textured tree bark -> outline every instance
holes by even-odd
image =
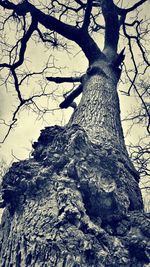
[[[143,207],[142,199],[138,183],[138,175],[129,158],[125,146],[120,120],[120,112],[117,91],[117,73],[105,62],[95,62],[88,70],[83,80],[83,95],[79,106],[66,127],[47,127],[41,134],[37,143],[33,145],[34,150],[30,159],[13,164],[3,181],[3,196],[5,207],[1,227],[1,237],[0,250],[2,267],[21,266],[75,267],[79,266],[90,267],[146,266],[150,260],[148,243],[150,235],[150,218],[141,211]]]
[[[109,62],[102,60],[98,60],[91,65],[87,72],[87,76],[84,76],[83,85],[83,93],[81,101],[77,109],[74,113],[68,125],[76,124],[81,126],[86,132],[90,141],[93,143],[98,145],[104,149],[107,156],[106,162],[109,162],[109,156],[116,160],[117,164],[121,164],[117,168],[118,173],[114,175],[120,179],[112,178],[114,177],[108,169],[106,174],[106,166],[105,171],[100,174],[97,179],[98,181],[103,180],[108,182],[108,189],[111,183],[111,193],[118,191],[118,195],[120,194],[124,195],[125,199],[121,200],[122,204],[120,203],[124,208],[133,210],[142,208],[142,203],[140,191],[137,182],[139,178],[138,174],[135,169],[130,160],[125,146],[123,133],[120,118],[120,109],[117,89],[117,85],[119,77],[118,73],[119,69],[115,69]],[[135,201],[135,194],[137,199]],[[117,202],[119,205],[119,198]],[[125,205],[126,202],[127,208]]]
[[[77,110],[76,110],[71,119],[71,124],[77,124],[84,128],[88,134],[91,141],[95,143],[109,146],[110,145],[120,149],[126,153],[123,134],[120,119],[120,110],[118,97],[117,90],[118,77],[113,68],[107,61],[100,60],[93,63],[89,68],[86,75],[83,80],[84,87],[83,91],[83,95],[80,103]]]

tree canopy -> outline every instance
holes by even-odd
[[[122,93],[129,96],[135,95],[138,102],[136,109],[133,108],[132,112],[125,120],[130,121],[134,124],[142,123],[146,128],[148,134],[150,125],[149,104],[147,98],[149,93],[148,74],[149,60],[148,62],[149,28],[149,18],[147,12],[149,5],[148,0],[132,1],[118,1],[96,0],[82,1],[78,0],[74,1],[68,0],[61,1],[57,0],[47,1],[6,1],[0,0],[1,19],[0,23],[1,47],[1,62],[0,64],[2,89],[7,91],[11,104],[11,115],[5,119],[2,115],[0,119],[1,126],[5,129],[1,142],[4,142],[10,132],[17,124],[19,114],[22,110],[27,109],[36,113],[39,118],[43,118],[48,113],[55,110],[59,110],[59,103],[61,108],[66,108],[70,105],[74,98],[82,92],[82,88],[78,87],[74,90],[75,86],[80,82],[86,69],[80,71],[78,62],[73,67],[68,77],[62,73],[66,73],[61,66],[61,73],[59,63],[57,61],[61,54],[73,56],[78,55],[77,60],[78,61],[85,56],[88,61],[85,68],[89,66],[99,57],[106,57],[111,64],[118,66],[122,72],[120,81]],[[32,63],[33,57],[28,52],[33,44],[38,47],[39,67]],[[67,89],[60,93],[57,87],[50,88],[50,82],[60,83],[65,82],[72,83],[69,89],[65,83]],[[67,105],[63,103],[61,97],[63,93],[67,101]],[[53,102],[57,99],[58,105],[53,108]],[[43,98],[47,104],[43,107],[41,103]],[[69,90],[73,90],[70,96]],[[68,105],[68,96],[70,100]]]
[[[55,0],[47,1],[35,0],[12,1],[0,0],[1,22],[0,20],[1,47],[2,53],[0,66],[2,87],[6,90],[10,104],[9,116],[3,116],[0,122],[5,131],[1,143],[7,141],[15,126],[19,126],[19,120],[24,120],[23,111],[28,110],[44,120],[49,112],[59,111],[72,107],[74,111],[67,125],[52,125],[48,122],[46,128],[42,130],[37,142],[32,143],[33,150],[30,158],[13,163],[2,179],[1,189],[2,195],[1,208],[5,207],[0,226],[1,230],[0,243],[1,265],[6,266],[105,266],[141,266],[150,262],[149,251],[149,215],[143,212],[144,205],[139,185],[140,177],[150,176],[148,164],[149,158],[147,139],[150,124],[148,96],[149,92],[148,75],[148,66],[149,24],[147,11],[149,7],[148,0],[110,0]],[[122,121],[131,123],[128,132],[136,125],[144,125],[144,135],[139,144],[129,145],[129,151],[138,170],[134,167],[126,148],[121,122],[118,90],[131,104],[131,112]],[[82,98],[77,106],[76,99],[80,94]],[[34,131],[34,125],[30,125],[31,131]],[[66,63],[70,57],[70,66]],[[83,59],[85,64],[81,67]],[[63,59],[59,60],[62,53]],[[134,131],[135,137],[138,132]]]

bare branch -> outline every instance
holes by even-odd
[[[141,0],[135,4],[131,7],[126,9],[120,8],[116,6],[115,5],[118,14],[122,16],[126,15],[127,13],[131,12],[136,9],[144,3],[148,1],[149,0]]]
[[[25,14],[30,13],[33,18],[34,18],[41,24],[48,29],[54,31],[71,40],[75,42],[80,46],[90,62],[94,61],[99,56],[100,58],[101,54],[101,50],[98,47],[94,40],[90,37],[88,33],[84,34],[81,30],[74,26],[69,25],[55,18],[50,15],[48,15],[43,12],[30,3],[26,1],[24,1],[20,4],[16,5],[12,5],[8,0],[6,5],[2,4],[3,1],[0,1],[0,5],[5,7],[5,8],[9,7],[9,9],[12,9],[19,16],[25,16]]]
[[[4,8],[8,9],[9,10],[15,10],[16,6],[16,5],[8,1],[2,0],[0,0],[0,5]]]
[[[24,16],[25,14],[30,13],[35,20],[36,17],[36,20],[48,29],[53,30],[57,32],[65,37],[74,41],[77,37],[78,31],[76,28],[76,27],[68,25],[49,15],[47,15],[30,3],[26,1],[24,1],[20,4],[16,5],[11,3],[8,1],[4,1],[0,0],[0,5],[8,9],[9,9],[13,10],[16,14],[20,16]]]
[[[82,29],[88,31],[88,27],[90,23],[90,17],[92,9],[92,1],[94,0],[87,0],[87,4],[84,17],[83,26],[82,24]]]
[[[4,68],[4,67],[8,68],[12,70],[14,70],[20,66],[24,61],[24,57],[27,45],[27,43],[32,35],[37,26],[37,22],[33,17],[32,20],[31,24],[29,28],[22,38],[17,42],[15,46],[11,49],[10,53],[11,55],[12,50],[16,47],[18,46],[19,42],[21,42],[21,46],[19,54],[19,60],[13,64],[12,65],[10,64],[4,63],[0,64],[0,68]]]
[[[105,22],[105,39],[104,50],[106,50],[109,48],[111,48],[114,52],[115,54],[117,51],[117,49],[119,37],[119,24],[118,15],[116,11],[116,9],[112,0],[105,0],[107,1],[103,1],[102,10],[104,16]]]
[[[12,67],[14,69],[15,69],[19,66],[22,65],[23,61],[24,63],[24,57],[26,49],[27,43],[32,35],[37,26],[37,22],[35,18],[32,17],[32,21],[30,26],[28,30],[25,34],[21,40],[21,47],[19,55],[19,59],[18,62],[14,63]]]
[[[18,106],[13,114],[11,122],[9,125],[6,124],[8,127],[7,133],[5,135],[2,141],[0,141],[1,144],[4,143],[8,136],[10,132],[16,123],[17,122],[17,118],[16,117],[19,111],[23,105],[25,103],[21,102]]]
[[[11,69],[11,72],[13,76],[14,80],[15,87],[18,97],[18,98],[23,105],[24,100],[22,98],[21,93],[19,87],[18,78],[14,69]]]
[[[60,107],[60,108],[64,109],[65,107],[65,109],[69,107],[75,98],[80,95],[83,89],[82,84],[80,84],[76,89],[67,96],[66,96],[64,101],[59,105]]]
[[[47,80],[52,82],[59,83],[63,83],[68,82],[66,83],[70,82],[68,83],[72,82],[71,83],[77,82],[81,82],[82,77],[46,77]]]
[[[150,175],[150,171],[149,167],[150,161],[150,148],[149,144],[146,144],[142,142],[142,140],[140,140],[140,142],[136,145],[132,145],[132,144],[128,146],[129,153],[131,158],[139,173],[141,178],[144,178],[145,176],[149,177]],[[143,184],[146,185],[146,181],[143,181]],[[149,185],[149,180],[148,183]]]

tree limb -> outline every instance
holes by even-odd
[[[94,0],[87,0],[87,6],[85,12],[84,21],[82,27],[82,29],[86,30],[87,31],[88,31],[88,27],[90,23],[90,17],[92,9],[92,1]]]
[[[2,0],[0,0],[0,5],[4,8],[11,10],[15,10],[16,6],[16,5],[8,1]]]
[[[20,103],[13,114],[12,119],[10,125],[6,125],[9,126],[8,129],[8,130],[4,137],[2,141],[0,141],[1,144],[4,143],[10,132],[13,127],[16,123],[17,122],[17,118],[16,117],[19,111],[23,105],[25,103],[21,102]]]
[[[76,89],[67,96],[66,96],[64,101],[60,103],[59,107],[62,109],[66,108],[64,109],[68,108],[76,97],[79,96],[83,89],[83,87],[81,83]]]
[[[82,77],[46,77],[47,80],[52,82],[59,83],[70,82],[68,83],[72,82],[70,83],[77,82],[81,82]]]
[[[116,6],[115,5],[118,15],[122,15],[120,16],[125,15],[130,12],[134,10],[144,3],[148,1],[149,0],[141,0],[135,4],[131,7],[126,9],[120,8]]]
[[[101,55],[101,51],[95,42],[90,36],[87,32],[83,35],[83,30],[65,23],[51,16],[46,14],[27,1],[23,1],[22,3],[17,5],[13,4],[8,1],[4,1],[0,0],[0,5],[4,7],[5,8],[12,10],[19,16],[25,16],[25,14],[30,13],[33,18],[36,18],[37,22],[38,22],[48,29],[56,32],[68,39],[73,41],[77,43],[81,48],[90,62],[90,63],[97,59]]]
[[[35,18],[32,17],[32,21],[30,26],[29,28],[21,40],[21,47],[19,55],[19,60],[15,63],[13,64],[12,68],[16,69],[18,67],[24,62],[24,57],[25,53],[28,40],[29,40],[32,35],[34,31],[37,27],[37,20],[36,22]]]
[[[19,87],[18,78],[14,69],[12,67],[11,71],[12,75],[13,75],[15,87],[18,97],[18,98],[23,105],[24,100],[22,98],[21,93],[19,89]]]
[[[17,4],[13,4],[8,1],[4,1],[0,0],[0,5],[3,7],[14,11],[17,15],[22,16],[23,16],[28,13],[31,13],[32,17],[36,18],[39,23],[40,23],[48,29],[53,30],[67,38],[71,40],[75,41],[76,38],[78,33],[78,28],[77,30],[75,26],[72,26],[62,22],[55,18],[42,12],[42,11],[38,9],[33,5],[30,3],[26,1],[24,1],[20,4],[16,5]]]
[[[124,60],[125,56],[124,51],[125,53],[125,48],[123,48],[115,60],[114,60],[113,64],[117,69],[119,67]]]
[[[117,52],[118,41],[119,39],[119,26],[118,15],[116,11],[115,4],[114,6],[113,0],[105,0],[104,2],[103,0],[102,10],[105,21],[105,40],[104,49],[106,49],[110,46],[115,53]]]

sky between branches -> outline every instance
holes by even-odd
[[[48,104],[49,104],[50,108],[56,110],[47,114],[43,120],[36,114],[30,110],[23,109],[19,114],[17,126],[13,129],[8,137],[2,145],[0,145],[0,157],[5,159],[8,163],[13,159],[12,153],[18,159],[27,158],[31,150],[31,143],[36,140],[40,134],[40,130],[46,126],[58,124],[64,125],[68,120],[72,112],[72,108],[68,108],[67,110],[57,110],[60,102],[62,101],[62,94],[72,88],[72,86],[65,84],[61,85],[57,90],[58,86],[53,83],[48,83],[45,78],[40,76],[35,79],[31,79],[23,86],[22,91],[25,95],[31,93],[32,90],[41,90],[37,81],[39,81],[42,86],[47,86],[47,90],[51,92],[55,92],[52,96]],[[69,47],[70,45],[69,53],[62,50],[58,51],[52,49],[46,50],[43,45],[32,40],[29,42],[26,54],[28,68],[30,68],[34,71],[41,71],[44,67],[46,61],[50,56],[50,62],[53,62],[52,54],[55,56],[55,64],[56,68],[51,68],[45,73],[45,77],[49,75],[66,76],[75,74],[77,77],[80,73],[84,73],[87,69],[88,63],[80,48],[69,40]],[[0,110],[0,117],[8,121],[9,121],[16,102],[16,96],[11,85],[7,90],[1,85],[0,94],[1,103]],[[119,92],[121,108],[121,115],[123,119],[133,110],[139,105],[134,93],[129,97]],[[126,143],[137,143],[140,138],[146,134],[146,130],[136,124],[126,138]],[[143,16],[149,17],[150,3],[146,3],[140,7],[141,13],[141,17]],[[13,23],[6,31],[9,39],[14,38]],[[101,34],[95,32],[95,38],[101,47],[103,38]],[[126,91],[129,85],[126,83],[120,83],[118,90]],[[6,129],[5,125],[0,125],[1,128],[0,133],[0,139],[4,136]],[[44,98],[39,100],[42,107],[46,107],[48,99]],[[129,129],[130,122],[128,123],[123,123],[125,136]],[[130,66],[131,62],[130,57],[126,56],[126,64]],[[139,53],[137,47],[135,47],[137,58]],[[6,69],[1,75],[5,76]],[[126,46],[126,43],[122,43],[122,46]],[[132,4],[138,2],[133,0]],[[119,49],[122,49],[121,45]]]

